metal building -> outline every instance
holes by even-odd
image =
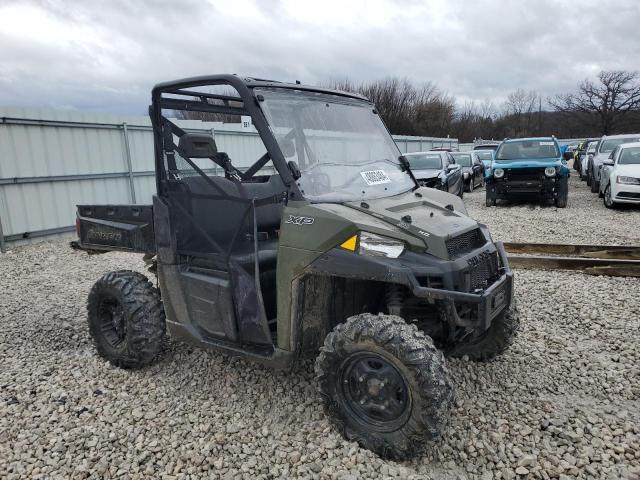
[[[155,191],[152,130],[149,117],[132,117],[86,112],[41,110],[14,108],[0,108],[0,248],[3,252],[9,245],[16,245],[39,239],[58,236],[73,231],[76,204],[111,203],[150,203]],[[225,151],[241,166],[247,166],[264,153],[262,142],[253,128],[243,129],[241,124],[227,124],[194,120],[180,120],[177,124],[188,130],[213,130],[220,151]],[[401,152],[425,151],[435,147],[457,146],[457,139],[405,136],[393,136]]]

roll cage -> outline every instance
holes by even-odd
[[[150,115],[154,129],[156,184],[158,194],[162,196],[166,193],[167,170],[171,169],[170,161],[174,151],[180,153],[179,145],[173,143],[173,134],[180,138],[186,133],[162,114],[162,110],[175,110],[250,116],[267,152],[243,173],[236,169],[227,158],[212,156],[211,160],[224,169],[225,175],[250,180],[270,160],[286,186],[289,199],[302,199],[302,195],[297,185],[294,177],[259,105],[260,95],[254,95],[253,89],[261,87],[273,87],[330,94],[368,101],[364,96],[341,91],[261,79],[243,78],[237,75],[213,75],[187,78],[158,84],[152,89],[152,103],[150,107]],[[189,89],[208,86],[229,86],[237,91],[238,97],[234,96],[201,92]],[[182,156],[200,175],[207,177],[192,161]],[[169,168],[165,169],[165,154]]]

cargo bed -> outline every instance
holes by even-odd
[[[153,205],[78,205],[76,225],[79,239],[78,246],[83,249],[109,251],[113,250],[152,254],[156,252],[153,222]]]

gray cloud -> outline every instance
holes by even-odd
[[[299,79],[306,83],[320,83],[332,78],[350,78],[359,82],[389,76],[406,76],[416,82],[431,81],[461,101],[491,99],[498,103],[516,88],[536,90],[545,96],[573,89],[577,81],[605,69],[640,69],[640,37],[637,33],[640,15],[636,0],[571,2],[548,0],[525,2],[490,0],[471,2],[460,0],[434,2],[408,1],[305,2],[292,0],[176,1],[92,1],[74,2],[44,1],[11,1],[0,4],[0,105],[40,106],[135,113],[144,113],[153,83],[186,76],[228,72],[285,80]]]

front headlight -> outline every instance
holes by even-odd
[[[341,245],[342,247],[352,251],[357,251],[358,254],[363,255],[378,257],[397,258],[401,255],[405,248],[405,244],[401,241],[386,237],[367,232],[362,232],[357,236],[352,237]]]
[[[494,177],[497,178],[502,178],[504,175],[504,170],[500,168],[496,168],[493,172]]]
[[[553,177],[556,175],[556,171],[555,167],[546,167],[544,172],[547,177]]]
[[[620,184],[639,185],[640,185],[640,178],[637,178],[625,176],[618,176],[616,180],[616,183]]]
[[[470,175],[469,172],[464,172],[464,174],[463,175],[465,180],[467,180],[468,179]]]

